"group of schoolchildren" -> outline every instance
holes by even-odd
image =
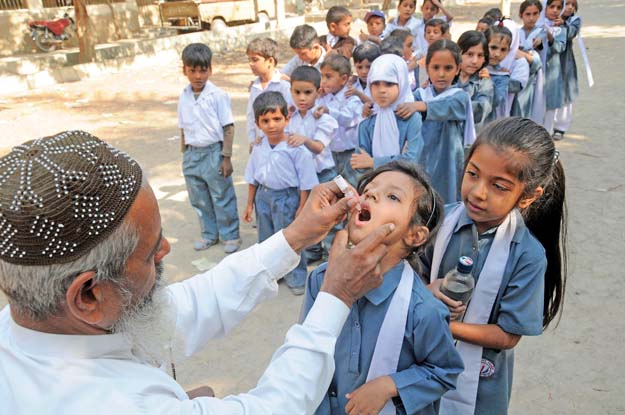
[[[420,8],[424,19],[414,18],[416,0],[400,0],[397,17],[387,22],[384,14],[376,10],[366,14],[368,33],[361,33],[357,40],[349,37],[352,15],[344,6],[331,7],[326,18],[329,33],[321,38],[309,24],[296,27],[289,42],[296,55],[278,70],[278,44],[270,38],[253,39],[246,51],[253,75],[247,112],[247,133],[250,154],[245,174],[249,194],[243,220],[252,224],[255,213],[259,242],[293,222],[313,187],[342,175],[357,191],[358,202],[344,223],[336,227],[320,245],[303,251],[299,266],[284,278],[292,293],[305,295],[302,320],[320,291],[327,266],[319,265],[307,278],[307,261],[319,259],[327,251],[338,228],[346,228],[351,244],[357,244],[379,226],[392,222],[394,229],[384,241],[388,251],[380,264],[384,282],[355,303],[335,346],[336,373],[317,414],[507,414],[513,378],[513,350],[523,335],[539,335],[561,311],[566,277],[564,187],[564,173],[554,143],[569,127],[572,102],[577,95],[576,69],[569,43],[579,31],[576,0],[524,0],[519,11],[524,27],[511,31],[512,23],[498,16],[481,18],[477,30],[463,33],[456,44],[448,38],[452,16],[437,0],[424,0]],[[195,245],[199,251],[224,240],[226,253],[239,249],[238,216],[231,175],[233,120],[227,95],[207,80],[211,73],[211,50],[204,44],[191,44],[182,53],[184,72],[191,84],[180,95],[179,124],[183,132],[184,172],[190,199],[202,222],[202,240]],[[457,266],[460,256],[471,257],[476,286],[469,304],[452,300],[439,291],[443,277]],[[542,11],[544,23],[537,26]]]

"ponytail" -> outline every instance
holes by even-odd
[[[567,271],[566,244],[565,174],[551,136],[543,127],[528,119],[511,117],[494,121],[486,126],[471,148],[466,160],[468,161],[477,147],[482,144],[488,144],[496,148],[515,151],[520,155],[512,160],[514,170],[519,181],[524,184],[527,197],[531,196],[539,186],[543,188],[543,195],[522,212],[527,227],[544,247],[547,260],[547,267],[544,278],[543,328],[547,328],[550,323],[562,313]]]

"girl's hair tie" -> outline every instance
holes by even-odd
[[[560,153],[558,150],[555,150],[554,155],[554,162],[553,160],[554,165],[558,162]]]

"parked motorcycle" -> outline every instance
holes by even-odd
[[[75,30],[75,24],[73,19],[66,13],[61,19],[53,20],[37,20],[29,22],[30,34],[38,49],[44,52],[48,52],[53,51],[56,47],[72,37]]]

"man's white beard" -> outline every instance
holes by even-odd
[[[137,303],[133,304],[135,299],[130,298],[120,318],[110,330],[114,333],[123,334],[129,341],[136,356],[156,366],[173,361],[173,342],[175,331],[175,321],[176,313],[175,306],[171,301],[165,282],[162,277],[163,269],[162,263],[158,263],[157,268],[156,283],[151,291]],[[131,295],[124,287],[120,287],[123,295],[131,297]]]

